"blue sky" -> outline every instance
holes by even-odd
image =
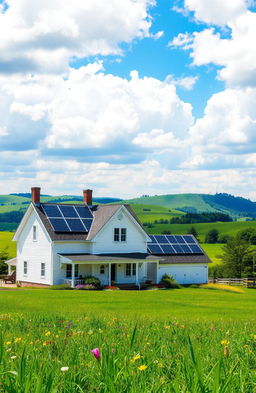
[[[104,0],[73,0],[72,4],[67,0],[18,0],[6,1],[0,0],[0,105],[0,185],[4,192],[26,192],[32,186],[41,186],[44,193],[56,194],[65,193],[79,194],[84,187],[94,188],[96,196],[132,197],[147,194],[182,193],[186,192],[213,193],[217,190],[256,199],[255,185],[256,147],[256,65],[256,23],[255,2],[251,0],[182,0],[178,1],[164,0],[108,0],[108,7]]]

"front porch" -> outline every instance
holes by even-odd
[[[158,261],[150,257],[146,254],[140,254],[123,255],[115,256],[103,255],[79,254],[65,255],[67,254],[59,254],[63,274],[62,283],[68,283],[72,288],[85,283],[85,278],[89,276],[93,276],[99,279],[102,286],[119,286],[125,288],[136,288],[140,289],[141,285],[150,280],[155,283],[157,282]]]

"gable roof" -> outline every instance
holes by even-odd
[[[32,203],[44,226],[52,241],[91,241],[96,235],[120,208],[124,207],[137,223],[143,231],[147,234],[144,228],[140,222],[138,218],[129,205],[123,205],[119,204],[111,205],[95,205],[91,209],[93,216],[93,221],[89,233],[82,233],[68,232],[62,233],[54,231],[43,209],[44,204],[36,204]],[[82,206],[84,205],[78,204],[67,204],[69,206]],[[55,205],[67,205],[66,204],[56,203]],[[49,205],[49,203],[46,204]]]

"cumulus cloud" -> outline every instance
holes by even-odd
[[[254,166],[254,153],[256,149],[256,110],[254,104],[256,97],[256,88],[247,88],[245,89],[227,89],[222,92],[213,95],[209,100],[205,109],[204,116],[196,121],[190,130],[190,135],[188,142],[191,146],[191,157],[183,162],[180,166],[194,168],[217,168]]]
[[[3,129],[8,125],[11,130],[11,134],[2,133],[0,137],[1,145],[5,144],[6,149],[8,145],[19,150],[33,149],[36,145],[45,154],[63,156],[71,158],[75,156],[78,161],[137,162],[144,160],[149,150],[154,153],[164,148],[171,149],[177,146],[178,141],[187,135],[189,127],[193,124],[192,107],[178,98],[174,84],[148,77],[140,78],[136,71],[131,72],[130,80],[104,73],[102,63],[94,63],[76,70],[71,68],[67,79],[60,76],[26,76],[18,78],[0,78],[1,86],[0,92],[4,95],[6,106],[4,110],[5,116],[0,122]],[[18,143],[23,140],[22,146]]]
[[[219,79],[223,80],[230,87],[236,87],[255,86],[256,82],[256,13],[252,12],[247,9],[247,2],[240,0],[229,0],[224,2],[219,0],[204,1],[200,0],[186,0],[185,5],[190,11],[194,11],[196,19],[214,25],[226,25],[230,31],[230,37],[226,37],[214,27],[210,27],[198,32],[190,33],[181,33],[169,43],[169,47],[181,48],[185,50],[190,50],[194,66],[198,66],[210,64],[215,64],[220,68],[217,74]]]
[[[73,57],[82,57],[98,55],[119,55],[123,52],[120,47],[120,43],[130,43],[135,39],[141,39],[150,35],[151,20],[148,13],[149,7],[155,4],[155,0],[108,0],[106,4],[99,0],[74,1],[64,0],[8,0],[8,9],[2,5],[0,15],[0,48],[1,54],[0,73],[31,72],[51,72],[55,73],[66,72],[69,60]],[[159,38],[161,34],[157,33],[155,38]]]

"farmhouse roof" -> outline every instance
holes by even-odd
[[[185,264],[206,263],[210,263],[212,262],[206,254],[186,254],[184,255],[166,255],[160,259],[160,264]]]
[[[42,207],[44,204],[36,204],[32,203],[37,212],[40,218],[52,241],[88,241],[92,240],[95,236],[111,218],[120,208],[122,205],[128,211],[145,233],[145,230],[137,217],[129,205],[123,205],[119,204],[113,205],[96,205],[91,209],[93,216],[93,220],[91,228],[89,233],[77,233],[73,232],[59,233],[54,231]],[[70,204],[67,206],[83,206],[80,204]],[[55,205],[68,205],[64,204],[58,203]],[[49,205],[49,203],[46,204]]]

